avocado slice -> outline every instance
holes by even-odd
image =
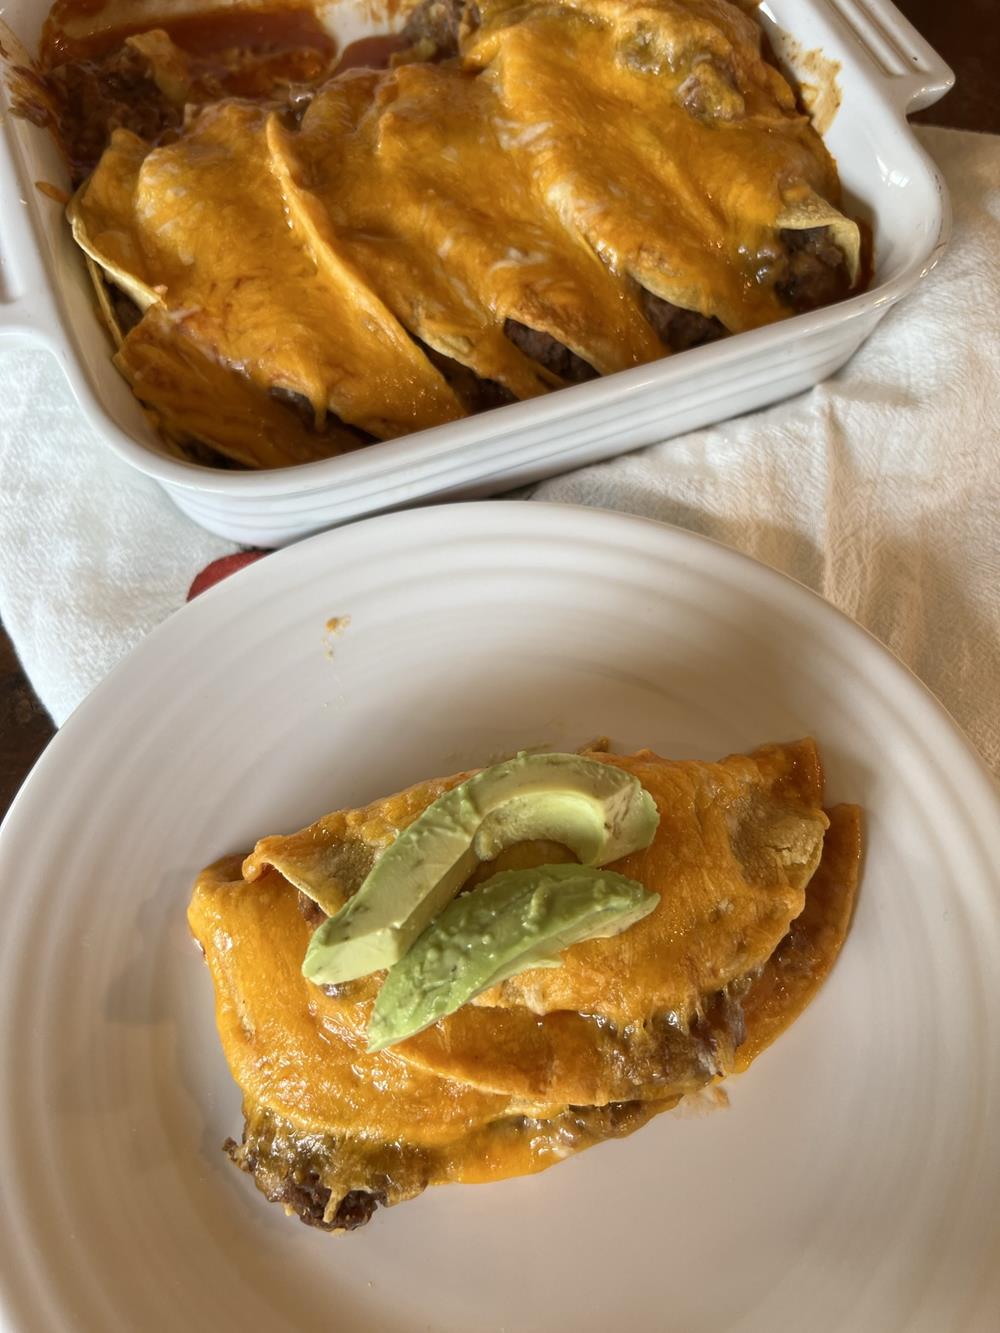
[[[524,754],[484,770],[437,799],[389,845],[353,897],[313,933],[302,967],[303,976],[318,984],[340,983],[392,966],[459,891],[479,862],[491,860],[507,846],[537,838],[564,843],[584,864],[600,866],[651,844],[659,818],[654,800],[634,776],[614,766],[573,754]]]
[[[489,987],[527,968],[559,965],[558,953],[581,940],[619,934],[653,910],[660,898],[638,882],[607,870],[572,863],[501,872],[450,903],[388,974],[376,1000],[368,1031],[368,1051],[376,1051],[415,1035]]]

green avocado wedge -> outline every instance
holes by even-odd
[[[391,968],[377,998],[368,1029],[368,1052],[376,1052],[414,1035],[453,1012],[482,991],[527,968],[559,965],[558,953],[581,940],[613,936],[629,928],[655,908],[660,898],[640,883],[608,870],[572,864],[561,864],[501,872],[450,903],[397,964]]]
[[[387,847],[356,893],[339,912],[322,924],[311,937],[302,967],[303,976],[317,984],[336,984],[392,967],[457,893],[481,861],[488,861],[513,844],[541,838],[564,844],[586,865],[603,865],[651,844],[660,818],[654,800],[633,775],[615,766],[573,754],[524,754],[482,771],[437,799]]]

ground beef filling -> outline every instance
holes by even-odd
[[[81,184],[95,167],[115,129],[127,128],[149,143],[159,143],[182,125],[183,111],[166,98],[150,75],[147,59],[130,47],[123,46],[99,60],[63,64],[47,72],[46,82],[56,105],[57,130],[68,160],[73,186]]]
[[[297,896],[297,903],[300,914],[313,929],[319,928],[328,918],[327,913],[316,903],[300,890]]]
[[[306,1225],[329,1231],[350,1231],[366,1224],[380,1205],[387,1203],[385,1193],[356,1189],[346,1192],[331,1215],[329,1211],[332,1189],[323,1183],[319,1172],[313,1166],[298,1170],[291,1162],[284,1173],[266,1169],[244,1130],[244,1139],[240,1145],[230,1138],[222,1146],[235,1165],[250,1175],[269,1200],[281,1204]]]
[[[462,363],[447,355],[436,350],[411,334],[413,340],[432,364],[442,375],[468,412],[473,414],[517,401],[515,395],[499,382],[481,377]]]
[[[644,289],[640,289],[639,298],[643,313],[665,346],[673,353],[710,343],[726,335],[727,331],[718,319],[676,306]]]
[[[798,312],[815,309],[844,298],[849,293],[850,281],[845,255],[834,241],[828,227],[803,229],[784,229],[778,234],[785,248],[784,270],[777,279],[775,287],[782,301]]]
[[[169,142],[183,124],[186,107],[212,103],[229,96],[243,96],[271,104],[293,123],[301,117],[316,88],[333,71],[333,44],[328,52],[306,47],[283,50],[250,38],[247,44],[199,55],[174,47],[183,64],[183,81],[175,70],[159,84],[149,56],[126,41],[110,52],[57,64],[44,71],[39,83],[42,96],[67,158],[74,188],[84,181],[97,164],[115,129],[126,128],[153,146]]]
[[[531,328],[512,319],[506,319],[504,326],[504,332],[507,338],[525,354],[569,384],[581,383],[597,377],[599,373],[585,361],[548,334]]]
[[[268,390],[270,396],[296,413],[307,428],[316,431],[316,414],[312,404],[303,394],[276,385]],[[358,446],[374,442],[375,437],[355,426],[350,426],[334,413],[327,412],[322,426],[317,433],[348,433],[354,440]]]
[[[241,1143],[228,1139],[223,1148],[235,1165],[249,1175],[266,1198],[281,1205],[305,1224],[328,1232],[353,1230],[367,1223],[379,1207],[388,1207],[419,1195],[434,1179],[441,1179],[441,1163],[433,1151],[405,1143],[382,1144],[364,1139],[338,1141],[336,1137],[305,1133],[263,1107],[251,1104],[245,1107],[246,1122]],[[527,1136],[561,1155],[613,1138],[626,1136],[646,1123],[662,1104],[624,1101],[600,1107],[568,1106],[547,1120],[514,1114],[492,1123],[481,1131],[501,1139],[508,1135]],[[364,1177],[365,1187],[356,1183]]]

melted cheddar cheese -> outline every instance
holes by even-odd
[[[545,349],[573,358],[575,376],[614,372],[663,356],[673,345],[664,329],[675,311],[704,322],[704,338],[786,318],[796,306],[792,234],[827,235],[820,270],[842,269],[841,295],[858,276],[859,229],[836,210],[839,191],[835,165],[781,76],[763,57],[758,26],[727,0],[600,0],[539,4],[488,0],[466,16],[457,55],[438,64],[400,63],[391,71],[350,70],[318,89],[300,122],[272,106],[231,99],[191,107],[173,141],[155,147],[120,129],[69,209],[76,238],[95,262],[159,322],[154,339],[141,325],[124,337],[117,363],[141,398],[169,425],[241,462],[269,466],[310,456],[302,431],[312,430],[315,455],[440,424],[472,411],[481,390],[522,399],[562,386],[569,371]],[[133,343],[161,348],[171,328],[205,359],[244,377],[258,397],[291,397],[312,414],[285,442],[267,423],[265,447],[216,428],[202,398],[184,405],[185,357],[159,356],[158,378],[142,375]],[[163,33],[132,40],[172,96],[184,94],[184,60]],[[232,404],[231,419],[249,419],[243,401]]]
[[[227,858],[199,876],[189,909],[190,926],[205,953],[215,985],[218,1029],[232,1074],[243,1091],[247,1128],[244,1145],[233,1154],[265,1192],[302,1214],[300,1181],[310,1179],[323,1199],[321,1225],[351,1225],[339,1210],[354,1192],[386,1204],[409,1197],[431,1183],[490,1180],[535,1171],[604,1138],[630,1132],[684,1096],[746,1066],[810,1000],[840,950],[851,916],[860,852],[859,814],[852,806],[821,812],[822,777],[814,745],[807,741],[710,764],[671,762],[653,755],[588,757],[629,768],[655,796],[662,819],[652,848],[618,863],[662,896],[656,912],[618,937],[576,945],[564,952],[559,969],[524,973],[406,1042],[373,1055],[366,1051],[366,1030],[380,976],[325,990],[305,981],[300,971],[310,929],[298,906],[298,885],[333,909],[355,891],[377,854],[436,797],[467,775],[425,783],[358,810],[339,812],[290,837],[264,839],[247,859]],[[501,855],[527,865],[553,858],[553,845],[524,844]],[[540,1004],[539,978],[554,979],[559,991]],[[667,1007],[680,996],[686,1008]]]

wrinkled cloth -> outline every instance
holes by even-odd
[[[1000,137],[921,127],[918,133],[947,176],[956,217],[952,245],[933,274],[887,316],[846,368],[821,385],[782,404],[542,483],[532,490],[537,499],[593,505],[644,515],[707,534],[784,571],[813,588],[887,644],[942,700],[997,774],[1000,766]],[[0,359],[0,615],[43,702],[58,723],[141,637],[183,602],[193,579],[206,564],[238,548],[184,519],[158,487],[119,462],[82,422],[55,365],[45,353],[21,350]]]

